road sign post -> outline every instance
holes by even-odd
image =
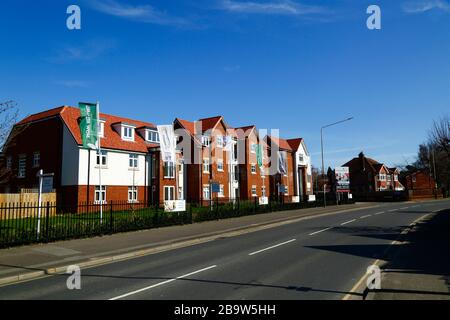
[[[50,173],[44,174],[42,169],[37,173],[37,177],[39,178],[38,201],[38,211],[37,232],[37,239],[39,239],[40,233],[41,212],[42,210],[42,193],[48,193],[52,191],[53,189],[53,179],[54,173]]]

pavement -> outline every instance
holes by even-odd
[[[81,254],[64,250],[79,251],[91,246],[92,253],[105,244],[104,252],[117,250],[117,246],[121,246],[122,250],[147,245],[134,239],[162,241],[162,234],[174,237],[169,242],[192,241],[195,237],[198,241],[157,251],[92,266],[81,266],[81,290],[71,290],[67,288],[68,274],[58,272],[31,280],[18,282],[0,287],[0,299],[184,299],[210,300],[241,299],[263,300],[270,299],[361,299],[365,298],[363,282],[368,267],[378,262],[393,263],[405,244],[397,240],[408,235],[412,224],[414,229],[427,219],[437,216],[445,217],[450,206],[450,200],[415,203],[358,204],[352,207],[333,207],[274,213],[191,225],[174,227],[45,245],[9,249],[0,251],[0,261],[4,274],[13,270],[42,269],[27,265],[25,249],[41,258],[43,250],[47,258],[64,264],[86,261]],[[187,233],[190,228],[197,228],[197,235]],[[448,269],[444,266],[440,273],[448,273]],[[448,291],[439,291],[445,298]],[[387,281],[383,272],[382,284]],[[204,242],[198,239],[212,237]],[[439,254],[448,256],[448,250]],[[434,266],[434,261],[429,261],[430,266]],[[22,259],[22,266],[16,264]]]

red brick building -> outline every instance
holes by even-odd
[[[402,183],[403,182],[408,192],[409,199],[415,199],[432,198],[443,195],[438,194],[437,186],[436,182],[432,176],[427,170],[423,169],[407,173],[402,179]]]

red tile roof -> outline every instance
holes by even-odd
[[[216,126],[218,122],[219,122],[224,119],[223,118],[222,116],[215,116],[213,117],[205,118],[197,120],[201,123],[202,131],[202,133],[208,130],[212,129]]]
[[[156,126],[152,123],[129,119],[102,113],[100,113],[100,118],[105,121],[104,130],[104,138],[101,138],[101,147],[103,148],[139,152],[147,152],[148,148],[159,146],[156,144],[148,143],[135,131],[135,141],[123,141],[120,134],[111,127],[113,123],[122,123],[132,124],[138,127],[150,127],[155,128]],[[82,140],[79,126],[80,112],[77,107],[63,106],[32,115],[27,117],[18,123],[18,125],[35,121],[59,115],[71,133],[78,145],[82,145]]]
[[[292,139],[288,139],[287,142],[291,147],[293,151],[297,151],[299,148],[299,147],[303,140],[303,138],[296,138]]]

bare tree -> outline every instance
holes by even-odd
[[[16,102],[12,101],[5,101],[0,103],[0,149],[2,149],[4,144],[6,141],[13,126],[18,120],[19,112]]]
[[[434,121],[433,125],[429,133],[429,143],[436,147],[440,151],[444,151],[450,155],[450,116],[446,115],[438,120]]]

